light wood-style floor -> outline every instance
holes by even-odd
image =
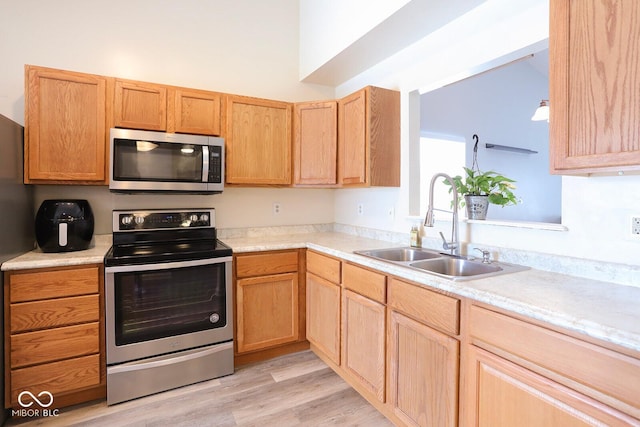
[[[62,408],[58,417],[51,417],[47,419],[9,420],[6,426],[107,426],[111,427],[138,426],[214,426],[218,427],[235,426],[361,426],[372,427],[393,425],[326,365],[309,350],[255,364],[239,367],[233,375],[188,386],[108,407],[105,401],[93,402],[68,408]]]

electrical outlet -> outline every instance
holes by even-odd
[[[394,218],[395,220],[395,207],[393,206],[389,208],[388,213],[389,219],[393,220]]]
[[[279,215],[281,212],[281,204],[278,202],[274,202],[273,205],[273,214],[275,215]]]
[[[361,216],[364,214],[364,208],[362,203],[361,203],[357,205],[357,213],[360,217]]]
[[[640,238],[640,215],[636,215],[631,217],[631,227],[630,231],[632,236],[639,238]]]

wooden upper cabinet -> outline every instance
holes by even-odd
[[[155,84],[128,80],[117,79],[115,82],[114,117],[115,126],[125,128],[164,131],[167,129],[167,87]]]
[[[344,186],[400,186],[400,93],[395,91],[369,86],[338,101],[338,180]]]
[[[631,170],[640,170],[640,112],[638,96],[640,92],[640,81],[637,77],[640,73],[640,2],[633,0],[619,0],[611,3],[594,0],[571,1],[567,0],[551,0],[550,7],[550,125],[551,172],[561,174],[577,174]]]
[[[318,102],[300,103],[295,105],[294,124],[294,185],[337,185],[337,101],[331,101],[327,102]]]
[[[291,136],[292,130],[292,104],[283,102],[241,96],[229,95],[226,100],[226,130],[225,134],[226,146],[226,182],[230,184],[253,185],[290,185],[292,181],[292,140]]]
[[[360,184],[364,185],[367,181],[368,175],[368,171],[366,135],[366,91],[362,90],[340,100],[339,103],[339,144],[340,148],[339,167],[339,176],[341,184]]]
[[[221,135],[221,120],[222,94],[213,92],[192,89],[174,88],[169,89],[169,105],[167,117],[167,132],[209,135],[217,136]]]
[[[106,180],[107,114],[107,79],[100,76],[26,65],[25,70],[25,130],[24,183],[105,184]]]

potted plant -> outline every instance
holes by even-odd
[[[485,219],[489,203],[503,206],[514,205],[519,202],[512,191],[515,187],[513,180],[493,171],[481,172],[481,171],[464,167],[465,173],[464,177],[458,175],[453,178],[459,197],[459,207],[466,206],[468,219]],[[448,186],[449,182],[445,181]],[[451,188],[448,192],[452,192]]]

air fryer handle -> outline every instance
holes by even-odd
[[[60,247],[66,247],[68,243],[68,224],[65,222],[60,222],[58,226],[58,243]]]

